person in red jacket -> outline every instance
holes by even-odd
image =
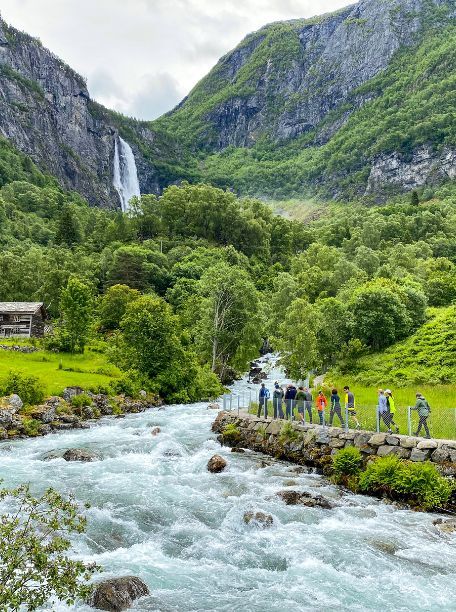
[[[316,405],[320,421],[320,425],[324,425],[325,424],[324,413],[328,403],[323,391],[320,391],[317,397],[316,401]]]

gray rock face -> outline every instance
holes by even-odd
[[[7,405],[8,405],[9,410],[13,413],[15,413],[20,410],[23,406],[23,402],[20,397],[16,394],[12,394],[5,400]]]
[[[118,133],[107,111],[91,101],[84,79],[41,45],[39,41],[8,26],[0,20],[0,134],[11,140],[18,149],[27,154],[43,169],[59,179],[63,186],[81,192],[92,204],[114,208],[120,207],[119,197],[113,186],[113,163],[115,139]],[[142,192],[159,193],[160,186],[156,171],[143,155],[135,143],[131,142],[137,165]],[[154,133],[143,125],[137,123],[138,138],[156,147]]]
[[[131,576],[102,581],[97,585],[93,594],[89,601],[90,605],[97,609],[113,612],[119,612],[127,609],[131,607],[135,600],[150,594],[149,589],[145,583],[139,578]]]

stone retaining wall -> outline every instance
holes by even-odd
[[[296,439],[288,440],[280,435],[285,421],[261,418],[243,413],[220,412],[213,424],[212,431],[222,434],[226,424],[234,424],[239,432],[233,436],[219,436],[220,443],[235,447],[251,449],[301,464],[324,465],[329,462],[331,454],[344,447],[355,446],[366,456],[372,455],[383,456],[394,454],[401,458],[419,462],[429,460],[442,466],[444,472],[448,475],[456,475],[456,441],[427,439],[396,434],[379,433],[361,430],[344,430],[340,428],[293,422],[292,427],[297,433]]]

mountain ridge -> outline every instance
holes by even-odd
[[[442,131],[440,123],[451,123],[451,89],[456,71],[454,52],[440,39],[445,28],[455,42],[455,0],[361,0],[335,12],[304,19],[275,22],[247,35],[236,48],[226,54],[176,107],[155,121],[136,121],[105,108],[91,99],[84,80],[38,41],[0,21],[0,133],[47,172],[57,177],[63,186],[80,192],[93,204],[118,208],[119,200],[112,183],[114,143],[118,134],[130,143],[135,156],[141,189],[145,193],[160,193],[165,186],[184,180],[192,182],[205,181],[249,195],[280,198],[308,195],[328,199],[384,199],[391,194],[456,178],[456,138],[449,125]],[[407,108],[403,98],[410,95],[420,105],[427,104],[429,140],[417,136],[414,129],[423,122],[413,108]],[[357,130],[372,131],[366,116],[371,112],[375,124],[383,123],[392,143],[385,142],[385,134],[373,134],[369,143],[363,134],[356,138]],[[430,82],[427,96],[439,98],[432,107],[418,98],[415,91],[420,78]],[[427,43],[429,53],[441,57],[432,74],[430,59],[422,56]],[[403,107],[408,115],[398,120],[387,103],[389,95],[391,106]],[[419,60],[423,74],[410,70]],[[448,82],[448,91],[442,91],[441,82]]]

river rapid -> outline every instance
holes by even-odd
[[[233,611],[264,612],[341,610],[448,611],[456,610],[456,537],[439,535],[432,523],[434,515],[398,509],[368,497],[345,494],[316,474],[296,474],[293,466],[249,451],[242,455],[220,447],[209,428],[217,412],[207,409],[207,403],[188,406],[176,406],[118,419],[103,419],[87,430],[76,430],[42,438],[0,444],[0,475],[7,487],[30,481],[36,494],[51,486],[64,493],[74,493],[78,501],[90,503],[87,532],[74,540],[75,555],[87,561],[95,561],[104,567],[103,577],[135,574],[149,585],[151,596],[136,603],[135,611]],[[287,487],[322,494],[338,502],[334,510],[286,506],[274,493]],[[92,463],[68,463],[60,458],[43,462],[42,455],[50,450],[85,447],[101,453],[104,460]],[[274,525],[264,531],[243,523],[243,513],[249,510],[260,510],[273,515]],[[227,471],[211,475],[206,469],[207,460],[216,452],[228,459]],[[80,612],[91,610],[83,604],[70,608],[57,603],[46,608],[62,612],[71,609]],[[150,432],[152,427],[160,426],[162,432],[154,438]]]

